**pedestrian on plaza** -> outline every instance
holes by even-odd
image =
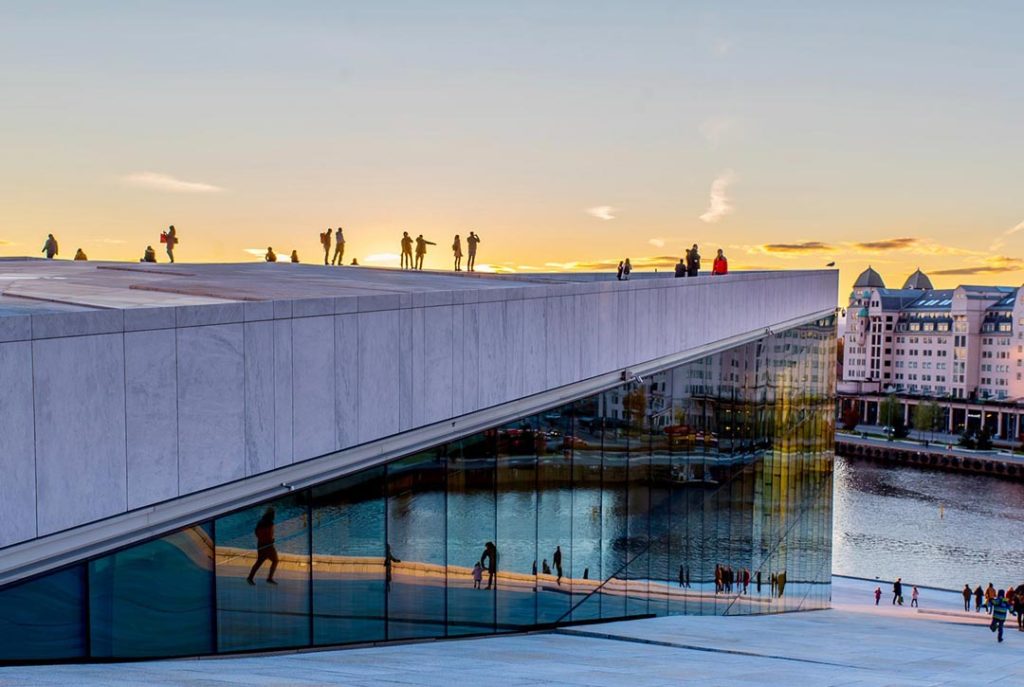
[[[726,275],[728,272],[728,263],[727,259],[724,255],[722,249],[718,249],[717,254],[713,262],[712,275],[718,276],[719,275]]]
[[[556,546],[552,561],[557,572],[557,582],[560,586],[563,575],[562,554],[560,546]]]
[[[477,247],[480,242],[479,236],[472,230],[467,238],[468,256],[467,267],[470,272],[475,271],[475,263]]]
[[[335,251],[331,263],[333,265],[342,266],[344,265],[343,260],[345,248],[345,239],[343,233],[343,229],[340,225],[335,232]]]
[[[689,277],[697,277],[701,266],[700,257],[697,244],[694,244],[688,252],[688,261],[687,265]]]
[[[991,603],[992,611],[992,620],[990,626],[990,630],[997,633],[997,642],[1003,642],[1003,630],[1007,614],[1012,611],[1006,601],[1005,596],[1005,590],[999,590]]]
[[[52,233],[49,233],[41,252],[46,254],[46,258],[51,260],[59,253],[58,244]]]
[[[169,262],[173,264],[175,262],[174,253],[174,249],[179,240],[178,240],[175,227],[172,224],[165,233],[164,240],[166,247],[166,253],[169,259]]]
[[[400,242],[401,244],[401,269],[413,269],[413,264],[412,249],[413,241],[407,231],[403,231],[403,235]]]
[[[882,595],[882,591],[879,585],[874,591],[875,605],[878,606]]]
[[[1013,609],[1017,616],[1018,624],[1018,630],[1024,632],[1024,591],[1022,591],[1023,585],[1016,587],[1013,604]]]
[[[617,267],[617,280],[621,282],[623,278],[624,262],[620,260]]]
[[[274,585],[278,584],[273,578],[278,565],[278,556],[275,545],[274,524],[275,512],[274,508],[267,508],[263,515],[257,523],[254,532],[257,542],[257,556],[247,578],[248,584],[255,585],[254,576],[265,561],[270,560],[270,568],[266,583]]]
[[[320,232],[320,242],[324,251],[324,264],[328,266],[330,257],[330,251],[332,236],[332,231],[330,227],[324,232]]]
[[[968,584],[965,584],[964,588],[961,593],[963,597],[965,611],[968,612],[970,611],[970,602],[972,594],[971,590]]]
[[[975,611],[980,612],[983,603],[984,591],[979,584],[974,591],[975,603]]]
[[[155,251],[151,246],[147,246],[144,252],[144,256],[140,260],[140,262],[149,263],[156,263]]]
[[[86,261],[88,260],[87,256],[84,251],[80,248],[78,248],[73,259],[76,261]]]
[[[277,259],[276,253],[274,252],[273,248],[268,246],[267,251],[265,255],[265,262],[270,263],[276,263]]]
[[[901,578],[897,578],[897,579],[893,584],[893,593],[892,606],[897,604],[901,605],[903,604],[902,593],[902,583]]]
[[[631,263],[629,258],[626,258],[623,264],[622,270],[623,278],[624,280],[628,281],[632,268]]]
[[[919,607],[918,601],[919,597],[919,591],[917,586],[913,586],[912,590],[911,599],[911,607]]]
[[[426,245],[437,245],[435,243],[425,239],[421,233],[416,239],[416,269],[422,271],[424,258],[427,251]]]
[[[686,276],[687,267],[684,259],[680,258],[679,262],[675,265],[674,274],[674,278],[681,278]]]
[[[454,271],[461,271],[462,249],[460,235],[456,234],[453,241],[452,247],[454,259]]]
[[[297,250],[293,249],[290,256],[290,261],[293,263],[298,263],[300,262],[299,257],[297,253]]]
[[[994,585],[990,582],[984,594],[985,598],[986,612],[990,614],[992,613],[992,607],[997,595]]]

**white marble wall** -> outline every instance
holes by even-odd
[[[835,272],[741,273],[722,278],[603,281],[382,296],[368,296],[31,316],[31,323],[6,322],[0,331],[0,546],[5,546],[393,434],[825,310],[837,303]]]

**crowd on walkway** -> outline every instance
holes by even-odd
[[[693,244],[692,248],[686,249],[684,257],[680,258],[678,262],[674,267],[674,278],[695,277],[699,276],[701,268],[701,258],[697,244]],[[722,249],[718,249],[712,265],[712,276],[719,276],[728,274],[728,261]],[[619,281],[628,281],[633,268],[629,258],[626,258],[618,263],[616,276]]]
[[[970,613],[973,600],[974,612],[979,613],[984,609],[987,614],[991,616],[990,630],[997,635],[998,642],[1002,642],[1004,625],[1008,615],[1016,615],[1018,630],[1024,632],[1024,583],[1015,586],[1011,584],[1004,589],[997,589],[990,581],[987,586],[978,585],[973,589],[966,583],[961,591],[965,612]],[[904,585],[901,578],[897,578],[892,585],[892,606],[904,606]],[[912,586],[910,606],[919,608],[920,591],[917,586]],[[881,587],[877,586],[873,593],[876,606],[879,605],[882,595]]]

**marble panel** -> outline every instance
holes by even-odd
[[[477,302],[462,306],[463,332],[461,358],[456,358],[453,363],[461,382],[461,393],[456,386],[456,394],[461,396],[461,402],[462,414],[480,409],[480,362],[481,352],[480,347],[481,337],[480,306]]]
[[[78,336],[122,332],[124,325],[123,310],[93,310],[91,311],[38,314],[32,315],[32,335],[34,339]]]
[[[271,320],[249,321],[244,326],[245,402],[245,475],[255,475],[275,468],[276,440],[275,375],[275,322]]]
[[[177,367],[175,332],[169,328],[146,331],[129,332],[124,335],[127,453],[127,506],[132,509],[172,498],[178,495]]]
[[[399,355],[398,359],[399,373],[398,401],[399,407],[399,425],[401,431],[409,430],[414,426],[413,419],[413,318],[412,310],[408,308],[402,308],[399,314]]]
[[[399,310],[382,310],[358,313],[358,340],[359,362],[357,375],[358,383],[358,441],[362,443],[397,432],[399,427],[399,405],[396,397],[399,385]]]
[[[274,381],[274,421],[275,433],[274,444],[275,448],[274,461],[276,467],[292,464],[294,455],[293,436],[293,402],[292,319],[274,319]],[[275,317],[277,312],[278,301],[275,301]],[[291,312],[289,301],[288,313]]]
[[[505,400],[516,399],[523,396],[525,359],[524,348],[525,320],[524,302],[521,298],[506,301],[505,308],[505,337],[507,342],[506,369],[506,387]]]
[[[38,534],[44,535],[124,511],[126,507],[125,367],[123,333],[40,340],[33,341],[33,362]]]
[[[250,322],[274,319],[274,301],[246,301],[244,304],[244,318],[246,322]]]
[[[334,315],[328,316],[295,318],[292,322],[293,421],[293,443],[296,462],[333,452],[337,447],[335,377],[334,368],[337,363],[334,324]]]
[[[175,307],[141,307],[139,308],[130,308],[123,311],[124,325],[124,331],[137,331],[159,329],[170,329],[176,327],[176,318]]]
[[[359,316],[353,313],[334,317],[336,362],[334,367],[336,398],[335,408],[336,444],[341,449],[350,447],[359,443],[359,381],[358,372],[360,363],[358,330],[359,324]]]
[[[221,303],[187,306],[180,306],[175,308],[177,328],[220,324],[239,323],[244,321],[244,302]]]
[[[3,382],[0,398],[0,506],[0,547],[36,536],[36,498],[32,358],[32,344],[27,341],[0,344],[0,378]]]
[[[461,338],[455,340],[455,317],[459,316],[458,320],[461,330],[461,306],[440,306],[425,309],[423,313],[423,331],[422,364],[418,357],[416,362],[419,366],[422,377],[422,389],[414,388],[414,396],[420,404],[416,409],[422,418],[421,424],[429,424],[453,416],[456,373],[454,366],[453,350],[457,348],[461,351]],[[460,345],[456,346],[456,340]]]
[[[546,299],[540,298],[523,299],[524,327],[523,350],[524,355],[523,372],[523,396],[537,393],[548,387],[547,364],[548,350],[547,346]]]
[[[465,306],[459,304],[452,306],[451,317],[452,326],[451,345],[448,353],[450,360],[449,364],[451,388],[452,392],[451,413],[452,417],[464,414],[466,410],[462,384],[464,369],[463,353],[465,345],[465,329],[463,311]],[[453,297],[459,294],[461,292],[453,292]]]
[[[178,372],[178,405],[179,487],[181,495],[237,479],[245,476],[245,376],[243,326],[239,323],[181,328],[177,330]]]
[[[414,307],[406,314],[410,322],[411,350],[410,360],[411,394],[411,422],[413,427],[423,426],[426,422],[427,410],[426,406],[425,355],[424,328],[427,309],[422,307]],[[445,402],[450,406],[450,396]],[[414,302],[416,296],[421,294],[414,294]]]
[[[0,318],[0,342],[21,341],[32,339],[32,317],[29,315],[7,315]]]

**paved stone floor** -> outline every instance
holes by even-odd
[[[1008,623],[1005,642],[999,645],[988,629],[985,614],[964,613],[958,594],[923,589],[920,609],[891,607],[887,595],[876,609],[871,594],[875,584],[836,577],[833,590],[834,610],[753,617],[675,617],[585,626],[556,632],[472,640],[454,640],[375,648],[240,658],[165,661],[125,664],[18,667],[0,669],[0,685],[124,685],[226,686],[231,685],[441,685],[448,687],[479,685],[625,685],[639,687],[660,685],[779,686],[804,685],[894,686],[1024,684],[1024,634]]]

